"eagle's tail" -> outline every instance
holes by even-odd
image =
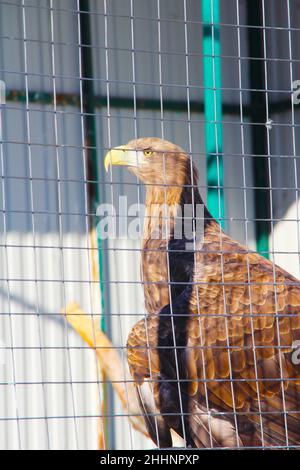
[[[261,403],[260,410],[261,416],[257,406],[252,410],[258,412],[251,415],[251,420],[256,423],[257,430],[257,434],[260,438],[262,447],[292,448],[291,447],[300,449],[300,412],[299,408],[300,398],[300,388],[297,384],[290,383],[288,387],[284,392],[267,399]]]
[[[221,447],[226,448],[289,448],[300,449],[300,414],[299,410],[300,394],[299,386],[290,384],[283,394],[276,395],[261,402],[260,406],[252,404],[250,412],[243,414],[239,418],[238,413],[235,420],[225,413],[224,416],[214,410],[208,412],[203,404],[199,404],[193,399],[192,410],[189,421],[190,433],[195,446],[201,448]]]
[[[204,405],[199,403],[195,400],[192,400],[192,411],[189,418],[189,431],[195,447],[200,448],[213,448],[215,447],[234,448],[242,446],[242,442],[235,429],[234,425],[230,420],[224,419],[214,409],[208,411]]]

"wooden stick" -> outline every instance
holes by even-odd
[[[149,437],[141,414],[136,394],[134,385],[130,376],[129,372],[124,371],[119,354],[105,334],[99,328],[99,315],[89,315],[83,312],[77,303],[71,303],[61,312],[69,323],[78,333],[89,346],[95,350],[100,366],[104,371],[113,388],[120,400],[125,414],[127,415],[134,428],[146,436]]]

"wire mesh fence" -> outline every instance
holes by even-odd
[[[299,223],[298,204],[300,100],[300,1],[294,0],[0,0],[0,133],[1,196],[0,357],[0,448],[17,449],[142,449],[155,447],[296,448],[300,446],[299,349]],[[191,221],[191,236],[174,237],[174,231]],[[179,211],[189,204],[191,213]]]

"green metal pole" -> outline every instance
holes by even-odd
[[[93,85],[93,75],[92,58],[91,37],[89,19],[89,0],[80,0],[80,19],[81,37],[82,43],[81,47],[82,73],[84,78],[82,83],[83,108],[85,115],[84,114],[85,137],[85,143],[87,155],[87,180],[93,182],[88,184],[89,206],[90,213],[95,213],[100,201],[99,194],[97,153],[95,111],[95,101]],[[103,267],[102,242],[101,238],[97,235],[99,271],[101,298],[101,312],[104,313],[104,302]],[[101,321],[101,329],[105,330],[104,316],[102,314]],[[93,219],[92,224],[97,222]]]
[[[222,121],[221,69],[220,48],[220,11],[219,0],[202,0],[203,41],[203,64],[204,86],[204,108],[205,122],[205,144],[207,159],[207,183],[208,187],[207,198],[208,209],[215,218],[219,220],[222,227],[224,227],[224,198],[223,185],[224,181],[223,172],[223,160],[222,156],[223,148]]]
[[[257,188],[254,192],[256,227],[256,239],[257,251],[268,259],[269,253],[269,224],[270,215],[269,186],[268,159],[267,130],[265,125],[267,118],[265,99],[265,92],[260,90],[264,90],[266,86],[264,68],[263,32],[262,11],[261,0],[247,0],[247,23],[250,27],[248,29],[249,59],[250,81],[250,108],[251,132],[252,142],[254,186]]]
[[[89,209],[89,214],[96,214],[96,210],[100,200],[99,193],[97,152],[95,110],[95,99],[93,81],[93,71],[91,31],[90,25],[89,0],[80,0],[80,14],[81,50],[82,72],[83,77],[82,84],[82,89],[85,133],[85,144],[87,159],[87,180],[93,183],[88,183]],[[101,301],[101,318],[100,327],[104,332],[106,329],[106,322],[104,296],[105,292],[104,285],[104,272],[102,242],[100,235],[97,231],[98,262],[99,266],[99,277]],[[103,391],[103,397],[106,413],[109,414],[113,409],[113,399],[112,390],[108,388],[108,384],[104,384]],[[113,429],[105,418],[104,423],[105,441],[107,445],[109,441],[112,445],[113,439]],[[95,216],[90,219],[90,230],[95,226],[97,221]]]

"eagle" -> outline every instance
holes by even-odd
[[[188,153],[178,146],[165,140],[147,137],[133,140],[108,152],[104,162],[106,170],[112,165],[126,166],[146,186],[146,207],[141,249],[141,277],[147,314],[132,329],[127,340],[127,355],[129,368],[135,384],[142,413],[150,436],[159,448],[172,448],[172,430],[183,438],[187,447],[202,448],[297,448],[300,444],[300,318],[300,284],[296,278],[260,255],[237,242],[225,233],[206,207],[197,187],[198,174]],[[177,237],[178,226],[184,225],[184,206],[192,206],[192,241],[184,235]],[[198,206],[202,207],[203,230],[197,238],[195,227]]]

